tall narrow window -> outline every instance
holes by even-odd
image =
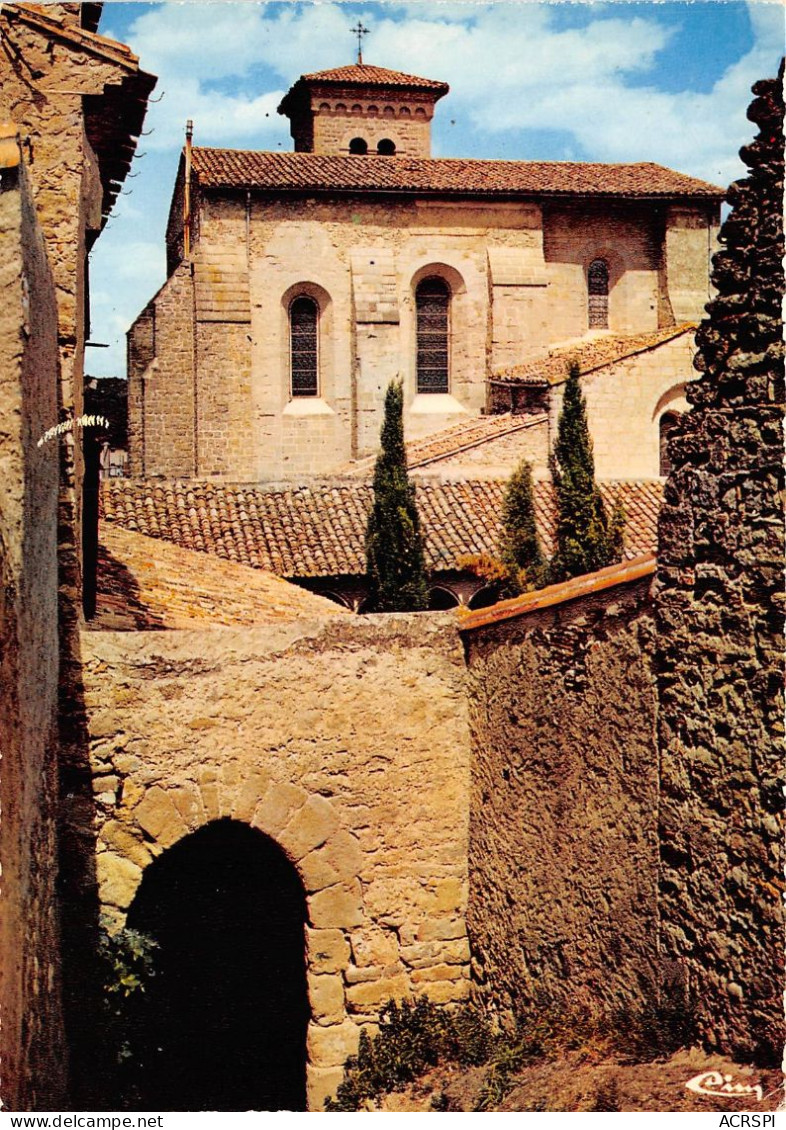
[[[669,434],[679,421],[679,413],[675,412],[666,412],[660,417],[659,424],[659,475],[666,478],[671,472],[672,468],[672,463],[669,456],[668,445]]]
[[[436,277],[424,279],[418,286],[416,292],[417,356],[417,393],[447,393],[449,389],[449,321],[450,289],[443,279]]]
[[[608,298],[609,292],[609,275],[607,263],[601,259],[596,259],[589,265],[588,274],[588,300],[589,328],[608,328],[609,322]]]
[[[291,380],[291,392],[293,397],[318,396],[318,305],[311,297],[301,296],[293,300],[289,309],[290,332]]]

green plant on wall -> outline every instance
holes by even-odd
[[[550,581],[557,582],[596,571],[621,559],[625,518],[621,504],[616,503],[610,520],[595,479],[593,449],[587,421],[585,401],[581,390],[578,364],[574,362],[570,367],[565,387],[551,467],[558,508],[555,552],[550,565]]]
[[[408,477],[403,430],[403,391],[401,382],[392,382],[387,389],[381,438],[381,451],[376,461],[373,484],[374,500],[366,531],[366,555],[368,584],[372,608],[380,612],[422,611],[428,607],[428,593],[423,544],[415,501],[415,490]]]

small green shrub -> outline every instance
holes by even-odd
[[[367,1109],[381,1095],[400,1089],[440,1062],[455,1062],[464,1066],[477,1065],[486,1061],[494,1042],[490,1022],[482,1011],[470,1005],[451,1011],[440,1009],[425,997],[413,1002],[404,1001],[399,1004],[392,1000],[381,1010],[378,1034],[371,1038],[365,1031],[361,1033],[358,1053],[347,1061],[344,1079],[338,1088],[334,1099],[327,1099],[326,1110],[335,1112]]]

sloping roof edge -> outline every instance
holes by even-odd
[[[619,585],[632,583],[655,573],[657,560],[655,554],[646,554],[629,561],[610,566],[604,569],[501,602],[476,612],[469,612],[459,609],[457,613],[459,631],[465,632],[524,616],[550,607],[597,593]]]

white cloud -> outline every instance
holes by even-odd
[[[509,157],[539,158],[538,152],[517,153],[511,147],[525,129],[559,131],[568,139],[562,159],[586,155],[601,161],[653,160],[722,185],[744,173],[736,152],[754,133],[746,114],[752,82],[774,74],[783,37],[784,10],[779,3],[748,2],[754,40],[750,51],[727,69],[710,92],[658,90],[653,66],[668,52],[676,26],[653,5],[644,7],[618,0],[592,6],[586,28],[557,28],[553,4],[504,0],[485,4],[415,0],[358,8],[327,0],[323,3],[174,3],[141,9],[124,38],[139,56],[142,66],[160,78],[148,115],[143,146],[152,156],[134,166],[142,178],[127,185],[141,188],[130,203],[121,197],[118,213],[97,247],[93,297],[94,321],[101,341],[113,337],[113,350],[96,351],[96,372],[123,372],[124,331],[164,278],[164,245],[137,238],[145,215],[152,229],[162,228],[173,182],[148,187],[161,168],[173,169],[187,117],[194,120],[196,144],[290,149],[288,122],[275,112],[285,90],[301,73],[349,63],[354,57],[350,27],[358,15],[372,31],[363,47],[366,61],[450,82],[451,94],[438,108],[439,121],[457,120],[453,155],[471,155],[473,138],[483,135],[485,153],[495,149]]]

